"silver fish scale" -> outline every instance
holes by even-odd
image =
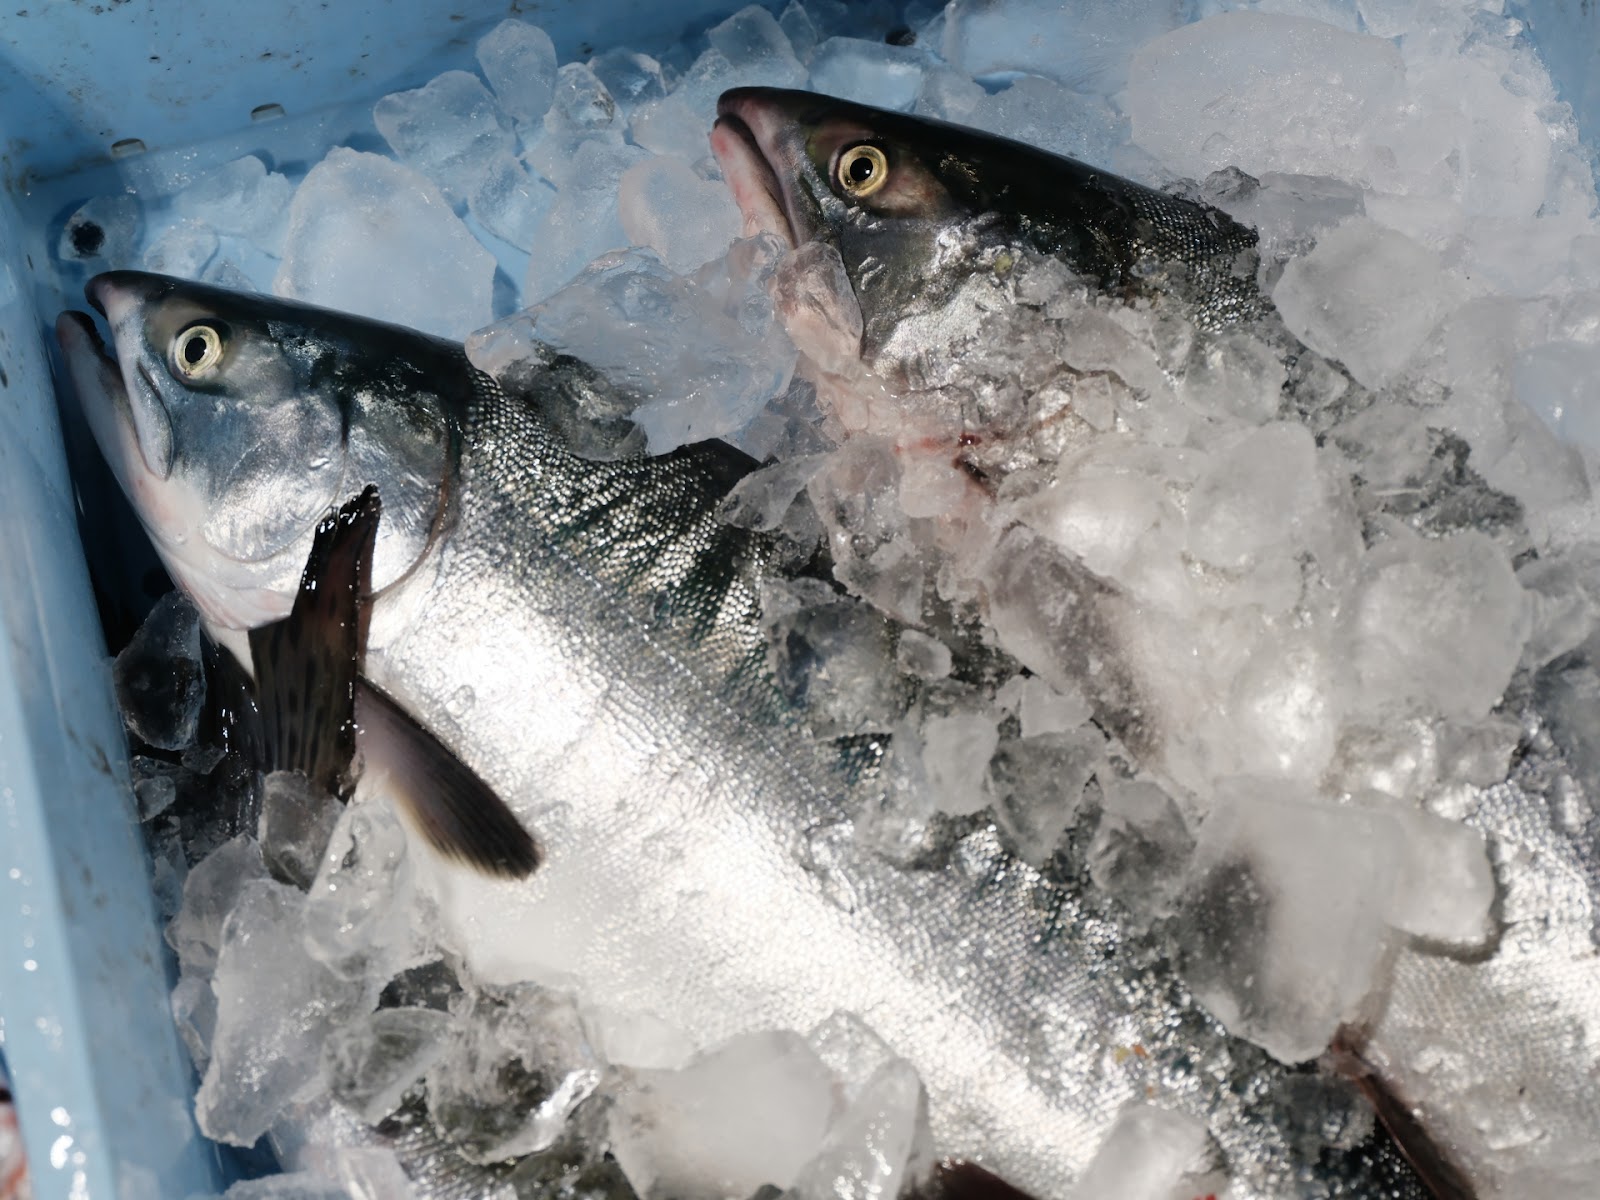
[[[837,749],[807,737],[799,715],[785,710],[767,673],[754,599],[773,560],[760,536],[719,525],[713,511],[727,484],[712,450],[693,449],[662,459],[599,464],[573,459],[531,405],[478,375],[447,526],[429,562],[377,605],[367,670],[504,795],[541,840],[547,859],[531,879],[513,885],[442,871],[435,884],[462,914],[453,932],[484,983],[519,977],[576,989],[592,1008],[653,1014],[707,1048],[741,1032],[809,1028],[841,1009],[859,1014],[923,1075],[940,1150],[974,1158],[1041,1198],[1065,1196],[1124,1103],[1144,1099],[1207,1118],[1236,1177],[1236,1199],[1345,1196],[1410,1200],[1389,1148],[1312,1163],[1297,1157],[1289,1119],[1272,1097],[1292,1073],[1224,1032],[1189,999],[1162,957],[1125,941],[1114,920],[1087,907],[1073,849],[1051,879],[1009,857],[990,826],[952,830],[942,869],[899,869],[864,848],[851,823],[873,784],[846,779]],[[498,950],[509,928],[520,941],[513,957]],[[464,715],[456,698],[467,684],[476,698]]]
[[[1260,318],[1276,311],[1256,286],[1257,234],[1216,210],[1123,182],[1128,203],[1138,216],[1131,248],[1135,275],[1166,277],[1165,288],[1177,292],[1186,313],[1201,329],[1216,331],[1247,321]]]
[[[1600,894],[1600,860],[1592,827],[1582,818],[1568,829],[1561,810],[1562,799],[1586,819],[1593,810],[1546,737],[1534,737],[1534,750],[1507,782],[1477,792],[1464,817],[1489,838],[1503,928],[1493,954],[1477,961],[1407,951],[1398,958],[1388,1005],[1372,1032],[1366,1053],[1387,1074],[1400,1096],[1422,1098],[1422,1114],[1446,1145],[1453,1145],[1469,1175],[1487,1182],[1483,1195],[1522,1195],[1515,1174],[1535,1164],[1548,1170],[1576,1163],[1600,1192],[1600,950],[1595,946],[1596,894]]]

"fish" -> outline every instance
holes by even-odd
[[[1285,365],[1282,418],[1300,421],[1322,442],[1341,446],[1363,413],[1376,424],[1416,401],[1395,388],[1378,397],[1292,337],[1256,283],[1259,260],[1256,233],[1216,209],[993,134],[807,92],[751,87],[723,94],[710,141],[747,228],[783,238],[798,261],[837,264],[835,285],[779,289],[779,308],[848,436],[891,437],[901,456],[925,450],[999,486],[1010,461],[974,461],[964,444],[993,432],[962,407],[960,363],[981,356],[994,310],[1025,307],[997,281],[1020,259],[1055,260],[1083,284],[1082,307],[1125,305],[1192,326],[1197,346],[1240,335],[1254,339]],[[1469,957],[1401,948],[1379,1014],[1336,1037],[1329,1059],[1366,1094],[1431,1195],[1553,1195],[1594,1188],[1600,1165],[1579,1146],[1600,1144],[1600,1112],[1594,1088],[1600,964],[1592,919],[1600,889],[1595,802],[1600,786],[1591,740],[1577,726],[1593,722],[1596,647],[1592,642],[1516,678],[1496,712],[1522,727],[1509,770],[1460,799],[1456,814],[1488,838],[1497,881],[1498,942]],[[1489,486],[1471,466],[1466,442],[1446,431],[1433,431],[1406,487],[1385,495],[1354,478],[1350,487],[1370,539],[1403,522],[1434,536],[1462,528],[1490,532],[1524,559],[1536,557],[1518,500]],[[1159,754],[1155,737],[1101,705],[1097,717],[1144,753]],[[994,355],[1017,354],[1017,372],[1049,377],[1006,341]],[[977,507],[993,504],[993,487],[971,491]]]
[[[1223,1029],[1092,893],[1077,842],[1037,869],[1018,860],[982,815],[945,823],[913,867],[890,859],[854,830],[885,794],[886,730],[841,736],[814,723],[807,695],[773,666],[762,597],[799,579],[831,587],[826,558],[801,561],[779,535],[731,526],[718,516],[727,495],[760,464],[719,441],[595,463],[572,453],[561,415],[606,382],[580,362],[552,351],[507,386],[472,366],[460,345],[343,313],[122,270],[91,279],[86,296],[108,321],[118,359],[109,359],[87,314],[63,313],[56,335],[97,439],[177,583],[193,598],[211,635],[246,658],[255,631],[290,615],[319,522],[371,486],[383,508],[369,559],[371,601],[358,676],[393,708],[392,737],[366,749],[364,771],[416,790],[446,755],[510,811],[538,852],[528,871],[461,870],[451,837],[417,839],[433,887],[458,917],[447,933],[483,983],[525,980],[571,989],[598,1013],[643,1014],[701,1050],[754,1030],[811,1028],[838,1012],[858,1013],[923,1078],[935,1153],[1043,1200],[1067,1198],[1125,1105],[1149,1101],[1204,1121],[1236,1200],[1293,1195],[1420,1200],[1421,1183],[1382,1131],[1329,1145],[1297,1126],[1293,1099],[1316,1068],[1288,1068]],[[1354,1105],[1355,1090],[1330,1077],[1317,1085]],[[405,770],[385,769],[398,740]]]

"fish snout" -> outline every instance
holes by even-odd
[[[170,290],[172,282],[168,277],[131,270],[114,270],[95,275],[85,283],[85,296],[89,304],[102,314],[114,331],[131,317],[142,310],[152,301]]]

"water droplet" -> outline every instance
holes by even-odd
[[[469,685],[463,685],[453,694],[445,706],[448,714],[454,718],[460,718],[468,712],[475,702],[475,693]]]

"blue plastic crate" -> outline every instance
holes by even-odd
[[[260,149],[275,154],[372,136],[370,104],[389,90],[420,85],[444,68],[470,67],[476,38],[507,15],[524,16],[550,31],[563,61],[620,42],[646,46],[738,8],[738,0],[463,0],[449,5],[400,0],[284,0],[191,4],[138,0],[16,0],[0,18],[0,495],[0,1032],[14,1078],[40,1200],[173,1200],[219,1186],[219,1158],[192,1125],[190,1067],[169,1018],[166,969],[146,859],[134,815],[122,729],[111,699],[106,655],[80,543],[78,513],[50,374],[49,329],[59,308],[82,303],[54,267],[52,247],[62,219],[77,201],[174,170],[191,148],[208,163]],[[1507,14],[1525,20],[1594,146],[1600,126],[1600,17],[1589,0],[1511,1]],[[149,153],[113,159],[111,147],[137,138]],[[130,533],[90,521],[86,536],[110,540]],[[252,118],[275,104],[286,116],[268,125]],[[80,435],[68,439],[75,452],[93,453]]]

